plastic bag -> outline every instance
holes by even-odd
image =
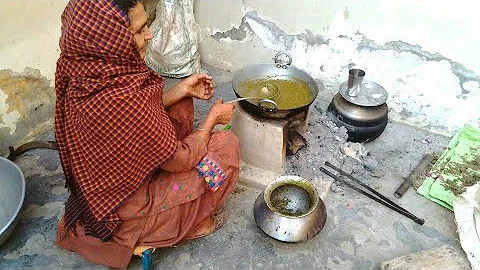
[[[461,245],[467,256],[473,270],[480,270],[480,182],[475,185],[467,188],[465,192],[455,198],[453,202],[453,206],[455,215],[455,221],[457,225],[457,230],[460,240]]]
[[[157,5],[156,10],[156,17],[151,26],[153,37],[148,46],[146,54],[146,62],[149,67],[161,75],[171,77],[179,78],[188,76],[194,73],[200,72],[199,36],[199,28],[194,17],[193,4],[193,0],[160,0]]]

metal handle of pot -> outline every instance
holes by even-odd
[[[278,111],[278,106],[273,100],[267,99],[263,99],[258,102],[257,106],[263,110],[264,111],[268,113],[274,113]],[[266,103],[270,104],[274,106],[274,108],[268,108],[264,106],[261,105],[265,103]]]
[[[285,52],[278,52],[274,58],[276,66],[279,68],[287,69],[292,63],[292,57],[289,53]],[[281,56],[285,56],[289,59],[286,61],[282,59],[281,60]]]

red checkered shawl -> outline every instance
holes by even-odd
[[[172,155],[176,148],[175,131],[161,101],[164,80],[147,67],[138,52],[133,34],[128,28],[128,18],[109,1],[72,0],[67,6],[62,16],[62,34],[60,40],[61,55],[58,61],[55,77],[56,91],[55,133],[62,165],[71,194],[66,203],[64,219],[66,229],[72,229],[77,221],[81,221],[87,233],[107,241],[120,223],[115,209],[143,183],[158,166]]]

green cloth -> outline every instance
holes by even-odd
[[[462,163],[462,166],[469,168],[468,164],[473,161],[480,162],[480,130],[470,125],[465,125],[462,129],[458,131],[449,143],[447,148],[431,169],[431,171],[441,175],[444,179],[453,180],[461,182],[463,179],[462,175],[456,174],[449,172],[449,168],[455,167]],[[455,197],[453,192],[445,189],[443,179],[434,179],[430,177],[426,177],[422,185],[417,190],[418,193],[431,200],[453,211],[453,201]],[[467,173],[472,173],[480,175],[480,171],[476,171],[470,168]]]

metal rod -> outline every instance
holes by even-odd
[[[394,196],[400,199],[409,188],[412,184],[416,177],[418,177],[427,166],[433,161],[434,157],[430,154],[425,154],[415,168],[404,181],[394,193]]]
[[[397,204],[378,192],[361,181],[337,167],[330,163],[331,162],[326,161],[325,164],[326,165],[334,169],[340,173],[340,174],[345,176],[364,187],[394,207],[395,207],[399,210],[411,215],[415,218],[420,220],[424,219],[420,219],[407,210]]]
[[[375,190],[366,184],[349,174],[327,161],[324,164],[332,168],[340,173],[340,174],[345,176],[364,187],[388,203],[394,206],[407,213],[411,213],[386,197]]]
[[[41,148],[45,148],[49,149],[56,150],[58,149],[56,141],[31,141],[20,146],[16,149],[13,148],[15,147],[10,146],[9,149],[10,153],[7,158],[8,159],[12,161],[13,161],[19,156],[25,152],[32,149]]]
[[[360,189],[356,187],[339,177],[322,167],[320,167],[320,170],[324,173],[336,180],[341,182],[354,190],[383,205],[409,218],[413,220],[417,223],[421,225],[425,224],[424,223],[424,220],[419,218],[407,211],[401,209],[403,209],[404,208],[399,208],[394,206]]]

